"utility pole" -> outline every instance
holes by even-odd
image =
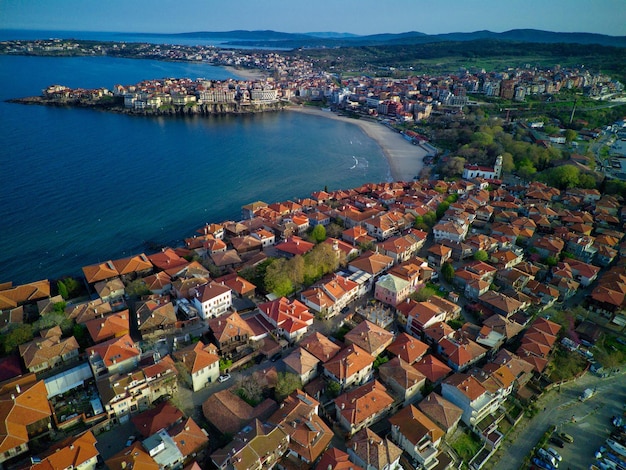
[[[574,103],[570,118],[569,123],[571,125],[573,121],[576,108],[577,101],[577,97],[576,96]]]

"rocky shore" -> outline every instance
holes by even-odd
[[[115,98],[108,100],[89,101],[83,100],[64,100],[50,99],[40,96],[9,99],[7,102],[30,105],[39,105],[61,107],[67,107],[90,108],[131,115],[148,116],[190,116],[197,115],[201,116],[222,115],[237,115],[281,111],[285,106],[285,102],[280,102],[257,104],[226,103],[183,105],[169,105],[156,109],[139,109],[127,108],[123,106],[123,99]]]

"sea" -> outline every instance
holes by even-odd
[[[390,181],[390,169],[380,147],[356,125],[288,111],[241,116],[185,117],[142,117],[85,109],[7,103],[7,99],[38,95],[51,84],[88,88],[133,84],[145,79],[184,77],[223,80],[234,76],[229,71],[207,64],[99,57],[40,57],[0,55],[0,283],[11,281],[15,284],[82,274],[81,267],[150,251],[153,246],[178,246],[206,223],[241,219],[241,206],[259,199],[268,203],[309,196],[313,191],[356,187],[368,182]],[[23,39],[69,37],[51,34],[35,36],[24,34]],[[11,39],[10,32],[0,31],[0,39]]]

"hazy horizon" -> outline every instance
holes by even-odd
[[[508,0],[483,0],[477,9],[475,3],[464,0],[449,0],[445,5],[434,8],[432,3],[421,0],[388,0],[382,5],[376,0],[319,0],[313,3],[302,0],[292,0],[286,4],[283,0],[240,0],[235,10],[213,0],[189,0],[183,9],[175,0],[110,0],[106,2],[86,2],[82,0],[17,0],[0,4],[0,30],[41,30],[165,34],[193,32],[221,32],[237,30],[269,30],[292,33],[327,32],[343,32],[360,35],[409,32],[414,31],[429,34],[462,33],[485,30],[500,32],[516,29],[534,29],[557,32],[594,33],[615,36],[626,36],[626,11],[623,0],[597,0],[591,3],[587,0]]]

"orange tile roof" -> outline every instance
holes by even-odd
[[[181,362],[191,375],[206,368],[219,361],[219,356],[209,351],[213,350],[212,345],[207,346],[206,347],[202,341],[198,341],[195,345],[190,345],[173,353],[174,358]]]
[[[487,392],[487,391],[475,377],[467,374],[455,373],[443,382],[447,384],[455,387],[471,401],[474,401]]]
[[[365,470],[357,465],[356,465],[349,460],[349,455],[346,453],[336,448],[331,447],[324,453],[318,463],[317,468],[324,470],[329,468],[333,470]]]
[[[314,332],[314,333],[304,338],[300,342],[300,346],[305,349],[321,361],[325,362],[333,358],[341,349],[341,347],[331,341],[325,336],[318,332]]]
[[[85,324],[94,343],[97,343],[108,340],[112,338],[122,336],[129,333],[130,328],[129,323],[129,311],[128,309],[104,317],[91,320],[85,323]]]
[[[411,364],[419,360],[428,350],[428,345],[413,337],[404,332],[399,334],[397,338],[387,347],[387,351],[394,355]]]
[[[446,377],[452,370],[451,368],[430,354],[429,354],[413,365],[414,368],[426,376],[432,383],[436,383]]]
[[[166,401],[153,408],[133,416],[131,419],[136,429],[141,433],[144,438],[148,437],[156,433],[162,429],[167,429],[179,422],[184,418],[183,412]]]
[[[153,265],[146,256],[144,253],[137,255],[112,261],[113,265],[117,271],[121,275],[143,271],[148,271],[153,269]]]
[[[399,433],[403,435],[406,439],[414,445],[418,445],[427,435],[431,443],[435,443],[441,439],[445,433],[427,416],[417,408],[411,404],[397,412],[397,413],[389,418],[389,421],[392,426],[397,426]]]
[[[208,445],[209,441],[207,432],[203,429],[191,418],[188,418],[172,428],[167,432],[173,439],[176,445],[182,454],[184,458],[187,458],[200,451],[200,450]]]
[[[90,430],[77,437],[71,437],[55,445],[42,455],[42,461],[39,463],[30,467],[30,470],[51,470],[71,468],[78,468],[88,461],[97,457],[100,454],[96,447],[96,439]]]
[[[462,416],[463,410],[434,392],[432,392],[418,404],[418,408],[431,419],[439,425],[446,432],[452,427],[458,423]]]
[[[366,320],[359,324],[345,335],[344,339],[347,344],[355,344],[357,345],[372,355],[378,355],[387,346],[392,343],[394,339],[394,335],[388,331]]]
[[[111,470],[137,469],[146,470],[160,470],[160,466],[154,460],[144,449],[140,442],[136,442],[129,448],[125,448],[117,454],[105,461],[106,466]]]
[[[360,459],[366,463],[366,468],[375,468],[377,469],[390,468],[393,463],[398,461],[403,451],[388,439],[381,438],[375,433],[366,427],[354,435],[347,445]]]
[[[386,389],[378,380],[373,380],[350,391],[341,395],[334,400],[335,404],[343,418],[354,428],[368,419],[381,413],[390,407],[393,403],[393,398],[386,393]]]
[[[24,303],[50,297],[50,283],[48,279],[39,281],[14,287],[9,287],[0,289],[0,310],[2,310],[14,308]]]
[[[243,320],[237,312],[223,315],[219,317],[210,319],[208,323],[211,331],[219,343],[224,343],[228,342],[233,338],[237,336],[242,337],[246,336],[250,337],[254,336],[254,332],[250,327],[247,322]]]
[[[93,265],[86,266],[82,268],[85,277],[88,283],[93,283],[104,280],[112,278],[118,276],[119,274],[112,261],[106,261],[106,262]]]
[[[125,335],[119,338],[115,338],[91,347],[86,350],[87,354],[99,354],[103,361],[104,361],[105,367],[109,367],[117,363],[122,362],[131,358],[140,356],[140,352],[132,339],[129,335]]]
[[[375,359],[367,352],[355,344],[347,346],[331,359],[324,364],[324,368],[327,370],[340,380],[347,379],[361,370],[373,364]]]

